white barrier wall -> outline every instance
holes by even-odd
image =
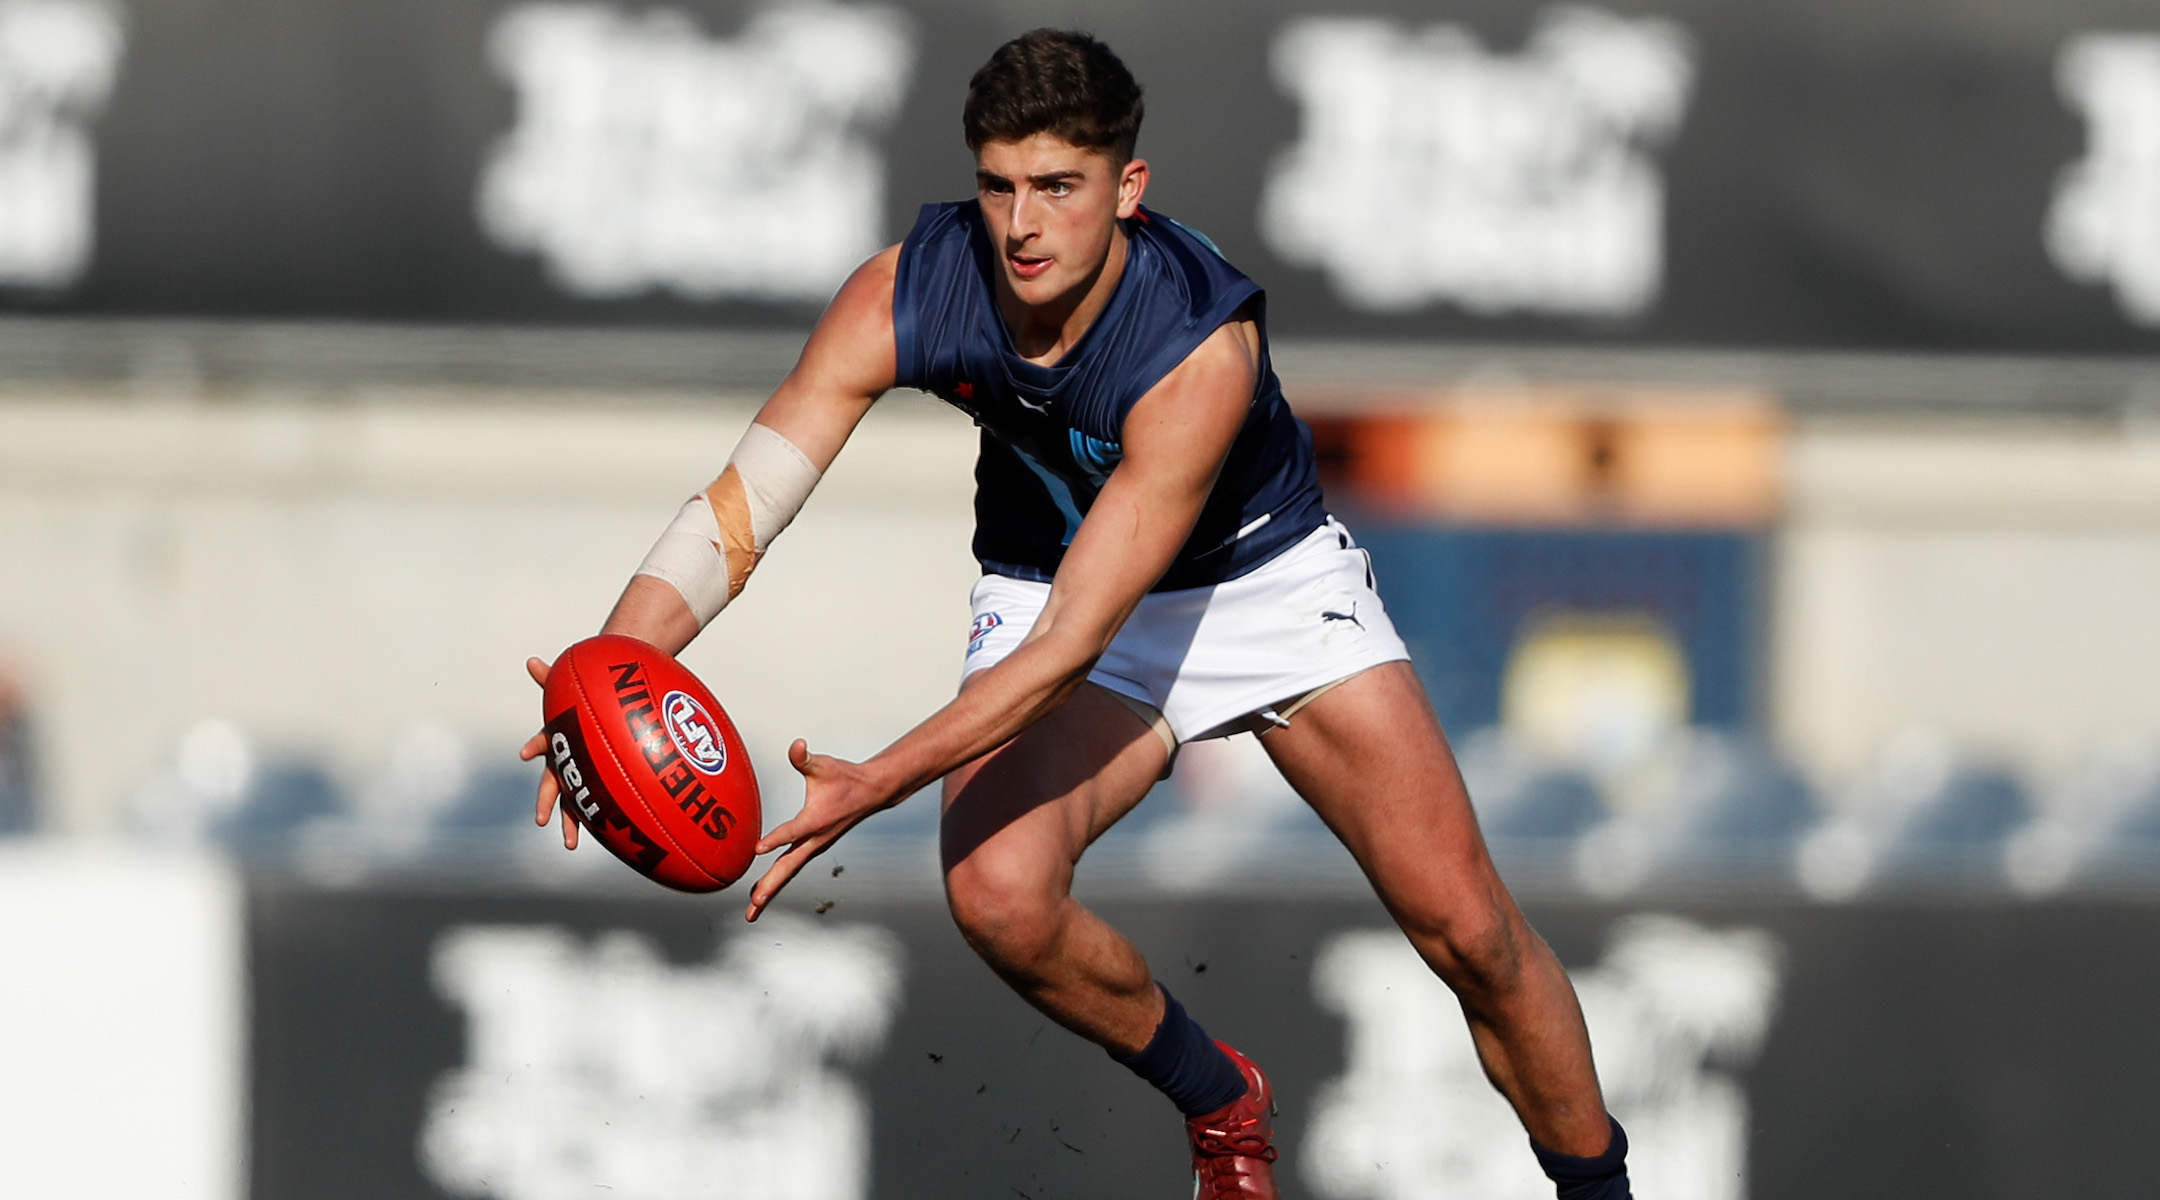
[[[431,721],[512,749],[538,724],[538,694],[520,664],[595,631],[620,588],[682,499],[714,476],[754,411],[755,397],[488,394],[471,390],[311,396],[16,395],[0,401],[0,636],[28,666],[49,789],[67,828],[86,831],[115,826],[125,797],[162,766],[183,729],[203,717],[224,717],[267,741],[325,754],[355,783],[365,782],[400,729]],[[877,408],[742,597],[686,656],[735,715],[767,780],[787,775],[783,748],[796,735],[841,754],[873,750],[951,696],[966,640],[973,429],[966,419],[913,393],[896,393]]]
[[[1790,459],[1791,514],[1781,539],[1773,606],[1772,684],[1777,725],[1788,748],[1813,771],[1834,776],[1860,768],[1890,737],[1907,728],[1930,729],[1973,751],[1999,757],[2043,780],[2112,738],[2160,736],[2160,542],[2160,430],[2038,423],[1960,424],[1937,421],[1924,426],[1829,422],[1803,423],[1793,438]]]
[[[0,651],[27,662],[51,798],[66,829],[113,828],[129,795],[165,764],[181,731],[204,717],[226,717],[264,740],[327,756],[352,785],[365,785],[402,729],[435,722],[492,746],[515,746],[538,714],[521,662],[590,633],[668,515],[722,463],[758,399],[748,395],[507,393],[470,388],[305,394],[16,393],[0,399]],[[1792,431],[1789,504],[1772,591],[1771,697],[1780,738],[1803,766],[1833,779],[1864,766],[1901,729],[1928,727],[2046,777],[2111,736],[2160,730],[2160,436],[2069,424],[1913,425],[1812,420]],[[910,392],[881,403],[743,597],[686,656],[738,718],[779,809],[793,802],[783,748],[796,735],[839,754],[867,754],[950,697],[965,640],[974,431],[962,416]]]
[[[36,841],[0,846],[0,905],[17,917],[0,925],[0,963],[6,963],[6,984],[0,987],[0,1026],[10,1030],[0,1088],[0,1157],[7,1195],[47,1200],[94,1200],[155,1196],[165,1200],[236,1200],[246,1194],[246,990],[241,882],[233,870],[203,857]]]

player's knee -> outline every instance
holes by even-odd
[[[1027,871],[987,855],[975,855],[948,868],[945,879],[948,905],[959,931],[977,952],[1000,968],[1023,971],[1050,953],[1056,938],[1059,909],[1054,897],[1046,895],[1039,872]]]
[[[1527,929],[1520,928],[1510,905],[1480,898],[1420,912],[1399,914],[1404,930],[1436,973],[1467,1004],[1478,1006],[1503,1000],[1520,986],[1524,973]]]

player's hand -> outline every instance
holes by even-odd
[[[867,817],[896,803],[898,798],[862,764],[809,752],[805,740],[797,739],[788,751],[791,764],[805,777],[806,793],[803,810],[762,837],[755,850],[761,855],[783,846],[788,848],[759,878],[752,890],[745,920],[754,921],[800,869]]]
[[[558,786],[553,771],[544,769],[538,787],[536,799],[536,825],[545,828],[554,816],[558,797]],[[544,756],[549,748],[545,730],[536,733],[520,750],[520,759],[528,761]],[[579,827],[566,805],[561,812],[563,842],[566,849],[575,850],[579,840]],[[529,657],[525,666],[533,680],[544,689],[550,670],[550,663],[538,657]]]

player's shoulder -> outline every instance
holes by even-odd
[[[954,302],[972,293],[968,280],[985,278],[987,243],[978,200],[927,203],[921,207],[916,223],[898,248],[894,280],[900,306],[911,309],[927,302],[936,305]]]
[[[1134,219],[1133,228],[1136,233],[1192,250],[1204,252],[1199,260],[1201,266],[1213,265],[1231,272],[1240,274],[1217,244],[1203,232],[1172,217],[1143,205],[1138,210]]]
[[[844,315],[883,313],[885,321],[890,322],[893,290],[902,248],[897,244],[883,249],[859,265],[844,282],[827,309],[828,317],[838,310]]]
[[[876,394],[893,386],[895,364],[894,282],[900,247],[888,247],[863,262],[842,284],[813,328],[795,372],[838,382],[850,393]]]
[[[896,243],[883,249],[859,266],[851,279],[860,278],[868,282],[882,282],[888,289],[895,274],[903,247]]]
[[[927,203],[921,206],[916,222],[902,244],[903,254],[940,246],[964,246],[982,229],[982,220],[979,201],[974,199]]]
[[[1260,293],[1258,285],[1235,266],[1207,235],[1162,213],[1142,207],[1129,226],[1132,239],[1152,252],[1145,256],[1165,282],[1173,287],[1194,316],[1220,321]]]
[[[1229,313],[1198,340],[1176,365],[1167,372],[1161,382],[1176,388],[1198,380],[1210,380],[1233,384],[1242,402],[1250,402],[1252,389],[1262,370],[1263,355],[1262,336],[1251,306],[1247,305]]]

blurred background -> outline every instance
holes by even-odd
[[[1148,86],[1149,204],[1206,233],[1266,288],[1275,363],[1453,740],[1495,857],[1577,979],[1645,1197],[2131,1194],[2144,1180],[2115,1148],[2160,1134],[2144,1015],[2160,995],[2160,14],[2139,0],[1364,3],[1078,0],[602,4],[470,0],[0,0],[0,883],[19,919],[0,938],[0,1011],[23,1040],[0,1084],[0,1145],[25,1196],[760,1196],[1132,1195],[1180,1185],[1179,1143],[1164,1111],[1003,993],[943,922],[928,797],[866,823],[795,893],[776,943],[735,933],[733,898],[679,900],[530,826],[536,694],[520,664],[590,634],[676,504],[712,476],[850,268],[972,183],[957,118],[968,75],[1001,41],[1042,23],[1094,30]],[[1434,986],[1414,969],[1344,854],[1247,737],[1200,744],[1083,866],[1081,879],[1219,1034],[1247,1039],[1284,1082],[1287,1194],[1348,1200],[1545,1194]],[[868,756],[951,695],[966,640],[974,428],[929,396],[883,400],[739,602],[685,654],[743,728],[775,821],[800,802],[785,744]],[[711,1020],[782,1049],[753,1071],[725,1040],[651,1060],[650,1044]],[[612,1114],[539,1138],[532,1113]],[[821,985],[782,1006],[755,980]]]

